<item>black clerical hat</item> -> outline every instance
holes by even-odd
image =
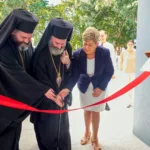
[[[0,47],[2,47],[2,46],[11,34],[14,29],[17,29],[24,32],[29,33],[33,33],[34,30],[38,22],[38,18],[34,15],[27,11],[23,9],[14,9],[5,19],[1,24],[0,27]]]
[[[53,36],[60,39],[65,39],[69,42],[71,39],[73,31],[73,27],[72,24],[65,20],[61,18],[54,18],[56,19],[52,19],[49,23],[46,29],[45,30],[43,35],[37,47],[36,48],[34,58],[33,64],[33,68],[35,68],[36,64],[37,61],[41,51],[47,46],[49,41],[52,36]]]
[[[72,24],[61,18],[55,18],[57,19],[52,19],[50,23],[50,25],[52,28],[52,35],[56,37],[57,38],[61,39],[65,39],[70,40],[71,37],[70,37],[72,34],[73,27]]]
[[[15,9],[12,13],[12,14],[16,19],[17,21],[16,26],[15,28],[21,31],[28,33],[33,33],[34,30],[38,22],[38,18],[34,15],[27,11],[22,9]]]
[[[38,50],[39,54],[41,50],[47,45],[48,45],[48,43],[51,37],[54,36],[57,38],[62,39],[67,39],[65,40],[70,41],[72,36],[73,31],[73,27],[72,24],[65,20],[61,18],[54,18],[56,19],[52,19],[49,23],[46,29],[45,30],[43,35],[36,49],[37,52]]]

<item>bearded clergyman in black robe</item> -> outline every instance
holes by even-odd
[[[73,26],[65,20],[61,18],[57,18],[51,20],[46,29],[40,42],[37,47],[35,51],[33,74],[36,79],[42,83],[50,87],[53,91],[55,95],[53,96],[59,95],[59,92],[64,88],[68,81],[71,71],[71,64],[70,59],[71,61],[72,50],[71,46],[69,42],[71,38],[73,30]],[[71,150],[71,143],[69,130],[69,126],[68,113],[58,114],[50,114],[32,113],[31,122],[34,123],[34,127],[38,144],[40,150]],[[67,105],[71,105],[71,97],[72,99],[71,93],[63,100],[64,104],[62,105],[57,105],[55,102],[51,101],[47,104],[41,103],[39,106],[40,109],[47,109],[56,110],[67,109]]]
[[[38,20],[36,16],[25,10],[21,9],[15,9],[5,19],[0,26],[0,94],[14,99],[29,105],[35,107],[41,102],[45,101],[44,97],[51,98],[46,101],[56,100],[51,97],[53,92],[48,85],[45,85],[37,81],[30,75],[31,69],[31,60],[33,52],[33,48],[31,42],[32,34],[38,22]],[[21,124],[24,119],[28,116],[29,112],[27,111],[0,106],[0,150],[19,150],[19,141],[21,130]]]

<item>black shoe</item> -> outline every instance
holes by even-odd
[[[128,105],[127,108],[131,108],[132,106],[133,105]]]
[[[105,108],[106,111],[110,111],[111,110],[107,102]]]

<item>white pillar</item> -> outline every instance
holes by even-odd
[[[149,77],[141,84],[135,89],[135,97],[134,122],[133,133],[146,144],[150,146],[150,77]],[[136,70],[136,75],[137,75],[141,74],[140,69],[147,59],[147,58],[143,52],[150,51],[150,0],[138,0],[138,16],[137,35],[137,39],[136,43],[137,43]]]

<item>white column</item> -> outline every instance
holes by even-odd
[[[149,77],[141,84],[135,89],[135,97],[134,122],[133,133],[146,144],[150,146],[150,77]],[[150,0],[138,0],[138,16],[137,35],[137,39],[136,43],[137,43],[136,70],[136,75],[137,75],[141,74],[140,69],[147,59],[147,58],[143,52],[150,51]]]

